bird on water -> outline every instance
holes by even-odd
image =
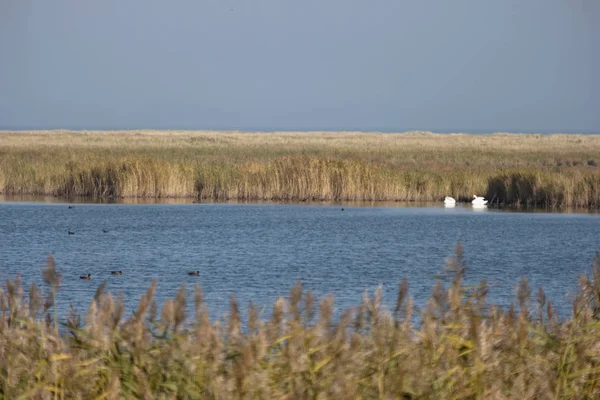
[[[191,276],[200,276],[200,271],[198,270],[194,272],[188,272],[188,275]]]
[[[111,275],[123,275],[123,271],[121,270],[117,271],[111,271]]]
[[[80,276],[80,279],[85,280],[91,280],[91,274],[88,273],[87,275]]]
[[[444,200],[444,204],[447,205],[454,205],[456,204],[456,200],[454,198],[447,196],[446,196]]]
[[[488,200],[485,200],[484,197],[476,196],[478,195],[473,195],[472,205],[478,205],[480,206],[485,205],[488,203]]]

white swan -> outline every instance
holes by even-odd
[[[449,206],[454,206],[456,204],[456,200],[454,198],[446,196],[444,200],[444,205]]]
[[[485,197],[479,197],[475,195],[473,195],[472,205],[475,206],[482,206],[486,205],[488,201],[483,198]]]

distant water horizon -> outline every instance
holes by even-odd
[[[515,134],[569,134],[600,135],[600,129],[594,130],[554,129],[553,130],[541,129],[537,130],[519,129],[424,129],[422,128],[406,129],[351,127],[342,127],[338,128],[326,127],[300,127],[296,128],[290,127],[255,127],[217,126],[195,127],[186,126],[180,127],[176,126],[172,127],[132,126],[119,127],[67,125],[65,126],[46,126],[24,125],[0,125],[0,131],[58,131],[62,130],[71,131],[129,131],[142,130],[165,131],[215,131],[230,132],[232,131],[254,133],[261,132],[265,133],[274,132],[359,132],[366,133],[370,132],[395,134],[396,133],[423,132],[438,134],[464,134],[487,135],[500,133]]]

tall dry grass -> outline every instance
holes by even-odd
[[[231,297],[229,313],[224,318],[210,319],[199,286],[190,297],[184,287],[158,311],[154,298],[156,284],[150,286],[133,315],[125,317],[123,299],[106,292],[101,284],[83,319],[72,313],[62,330],[52,312],[55,294],[60,285],[60,275],[50,256],[43,272],[46,288],[23,287],[18,277],[6,283],[0,292],[0,399],[273,399],[526,399],[568,398],[587,399],[600,398],[600,254],[595,255],[593,277],[582,277],[570,318],[559,320],[541,287],[535,295],[524,279],[517,285],[515,304],[506,310],[487,303],[488,286],[483,282],[475,288],[462,285],[466,266],[459,243],[455,257],[447,263],[448,284],[436,283],[426,309],[415,311],[406,280],[400,283],[395,310],[384,310],[380,290],[364,296],[359,308],[344,311],[339,318],[334,318],[334,298],[317,299],[297,284],[288,295],[276,300],[271,317],[260,319],[258,307],[250,304],[244,318],[235,297]],[[188,297],[193,298],[193,315],[186,315]],[[419,312],[421,323],[413,325],[414,314]]]
[[[475,192],[498,203],[548,207],[584,207],[597,208],[600,204],[600,135],[525,135],[517,134],[469,135],[460,134],[444,135],[421,132],[397,134],[340,132],[286,133],[196,132],[162,131],[84,132],[53,131],[49,132],[0,132],[0,192],[6,194],[31,194],[61,196],[128,197],[189,197],[211,200],[295,200],[438,201],[448,195],[467,201]]]

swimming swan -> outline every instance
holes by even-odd
[[[477,195],[473,195],[472,205],[477,206],[481,206],[486,205],[488,201],[483,198],[485,197],[478,197]]]
[[[444,204],[447,205],[455,205],[456,201],[454,198],[446,196],[444,200]]]

